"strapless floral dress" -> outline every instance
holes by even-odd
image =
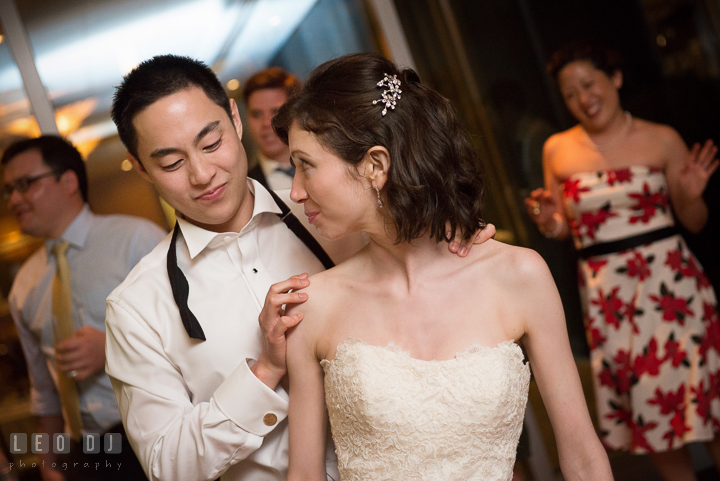
[[[720,427],[720,328],[716,296],[700,265],[680,235],[673,231],[674,222],[669,202],[666,179],[661,171],[638,166],[625,169],[575,174],[564,182],[564,200],[575,244],[580,253],[579,280],[593,373],[601,438],[607,448],[628,450],[635,453],[659,452],[677,448],[688,442],[712,439]]]

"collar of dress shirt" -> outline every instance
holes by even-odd
[[[251,219],[243,228],[240,233],[221,233],[209,231],[197,226],[178,216],[178,222],[184,239],[188,248],[191,260],[205,249],[216,237],[231,235],[238,236],[250,230],[257,223],[256,219],[264,213],[269,213],[278,214],[282,212],[266,189],[258,182],[253,179],[248,179],[251,192],[254,198],[254,205]]]
[[[73,247],[82,250],[85,246],[94,215],[91,211],[88,204],[86,202],[82,209],[66,229],[59,239],[45,239],[45,246],[48,254],[50,256],[53,246],[62,241],[67,241]]]
[[[285,167],[290,165],[288,164],[282,164],[276,160],[270,159],[258,153],[258,161],[265,176],[267,178],[273,174],[278,167]]]

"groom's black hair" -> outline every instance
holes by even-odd
[[[133,124],[134,117],[157,101],[174,93],[194,87],[200,88],[214,103],[223,108],[234,124],[229,98],[214,72],[204,63],[188,57],[172,55],[161,55],[142,62],[124,77],[123,81],[116,89],[113,99],[111,116],[117,127],[120,139],[133,157],[140,161],[137,152],[137,133]]]

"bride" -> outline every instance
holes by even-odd
[[[334,240],[359,231],[367,234],[370,242],[357,254],[337,267],[311,277],[306,302],[288,309],[288,316],[302,312],[304,320],[288,334],[290,460],[288,480],[325,480],[325,443],[329,419],[342,480],[510,480],[527,398],[530,373],[520,346],[525,349],[555,432],[563,475],[569,480],[612,479],[607,457],[593,429],[567,337],[562,307],[554,282],[543,260],[535,252],[490,240],[475,248],[463,259],[448,252],[442,240],[481,228],[483,184],[478,161],[447,100],[421,84],[412,69],[400,70],[385,58],[372,54],[356,54],[329,61],[313,71],[303,88],[283,106],[272,123],[281,139],[289,144],[296,171],[290,198],[304,205],[305,213],[323,237]]]

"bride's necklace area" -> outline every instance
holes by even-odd
[[[627,111],[625,111],[625,115],[626,119],[625,123],[621,131],[613,138],[606,142],[602,143],[595,143],[590,137],[585,129],[581,125],[581,130],[585,138],[590,145],[592,147],[596,150],[603,150],[608,148],[616,144],[625,138],[631,126],[632,122],[632,118],[631,114]]]

